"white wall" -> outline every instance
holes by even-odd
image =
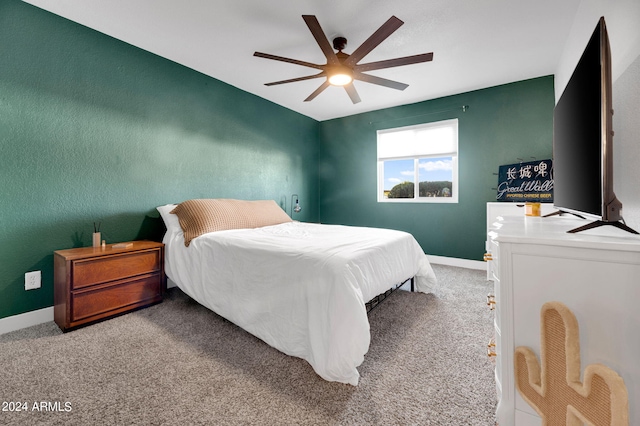
[[[578,8],[571,30],[564,47],[562,56],[555,73],[555,96],[557,101],[562,93],[581,55],[601,16],[605,16],[612,52],[612,75],[614,83],[640,54],[640,0],[582,0]]]
[[[614,188],[617,196],[623,204],[623,216],[629,226],[640,232],[640,112],[640,54],[635,60],[613,84],[613,98],[614,114],[613,119],[614,133]],[[637,23],[640,27],[640,18]]]
[[[555,73],[555,96],[557,101],[562,93],[600,17],[604,15],[610,40],[612,56],[613,100],[614,116],[613,120],[614,132],[614,189],[618,198],[623,204],[623,215],[628,225],[640,232],[640,155],[640,121],[637,116],[640,109],[640,0],[582,0],[578,9],[559,64]]]

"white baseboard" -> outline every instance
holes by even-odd
[[[49,322],[54,320],[54,308],[52,307],[45,308],[16,315],[0,319],[0,334],[3,334],[42,323]]]
[[[487,267],[485,261],[479,261],[464,259],[454,258],[441,256],[431,255],[426,255],[430,263],[451,266],[460,267],[469,269],[482,270],[486,271]]]
[[[47,322],[54,321],[54,308],[52,307],[45,308],[16,315],[0,319],[0,335],[21,329]],[[177,286],[174,282],[168,279],[167,282],[169,288]]]
[[[0,334],[4,334],[13,331],[54,320],[53,307],[49,307],[29,312],[0,319]],[[432,263],[437,264],[460,267],[469,269],[486,270],[486,263],[481,261],[477,261],[439,256],[431,255],[427,255],[428,260]],[[175,283],[168,279],[167,284],[167,288],[176,287]]]

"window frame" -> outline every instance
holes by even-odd
[[[377,152],[377,201],[383,203],[459,203],[459,145],[458,118],[443,120],[395,128],[390,128],[381,130],[377,130],[377,144],[376,148]],[[440,127],[450,127],[453,131],[453,144],[454,152],[440,152],[393,157],[380,158],[379,147],[379,139],[381,134],[415,130],[433,129]],[[420,160],[427,158],[441,158],[444,157],[452,157],[452,197],[419,197],[419,191],[420,173],[419,164]],[[393,198],[389,199],[384,197],[384,165],[385,161],[403,160],[410,160],[412,158],[414,162],[414,174],[413,178],[414,188],[414,198]]]

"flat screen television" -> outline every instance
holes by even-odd
[[[573,233],[605,225],[612,225],[633,233],[638,233],[626,225],[622,217],[622,204],[617,198],[613,189],[613,153],[611,51],[604,17],[601,17],[568,83],[554,109],[553,132],[554,205],[561,213],[566,212],[593,219],[591,223],[569,231]]]

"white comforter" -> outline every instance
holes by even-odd
[[[436,282],[431,266],[417,241],[408,233],[383,229],[292,222],[263,228],[212,232],[192,240],[189,247],[184,246],[182,231],[167,232],[164,239],[166,247],[166,273],[183,291],[198,302],[231,321],[284,353],[306,359],[323,379],[357,385],[359,377],[356,367],[362,363],[371,341],[365,302],[396,284],[415,276],[418,291],[429,292]]]

